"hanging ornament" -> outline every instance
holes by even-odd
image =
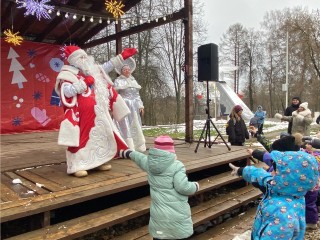
[[[121,1],[119,2],[115,1],[117,0],[111,1],[113,0],[109,1],[107,0],[105,1],[106,9],[106,10],[112,14],[113,14],[114,17],[117,18],[121,17],[124,13],[125,12],[121,9],[125,6]]]
[[[51,17],[48,12],[51,11],[53,11],[54,7],[55,6],[47,5],[47,3],[51,1],[49,0],[43,0],[39,1],[35,0],[26,0],[20,1],[22,0],[17,0],[16,2],[18,5],[17,9],[18,8],[26,8],[26,12],[23,14],[26,16],[31,15],[35,15],[39,21],[42,17],[46,19],[51,19]]]
[[[4,31],[5,37],[6,35],[5,40],[6,42],[14,44],[16,47],[16,45],[20,45],[22,43],[23,39],[23,37],[19,36],[19,32],[14,33],[9,29],[8,29]]]

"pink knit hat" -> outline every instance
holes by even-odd
[[[170,136],[167,135],[163,135],[156,138],[154,144],[154,148],[171,152],[171,153],[175,153],[174,144],[174,142]]]

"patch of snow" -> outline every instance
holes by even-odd
[[[12,182],[14,184],[22,184],[22,182],[19,178],[17,179],[13,179]]]
[[[36,186],[41,188],[42,187],[45,185],[38,183],[36,183]]]

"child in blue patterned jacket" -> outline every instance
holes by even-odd
[[[252,240],[264,239],[288,239],[303,240],[306,228],[305,211],[305,196],[308,191],[312,190],[317,183],[319,174],[317,161],[314,156],[302,151],[291,151],[281,152],[274,149],[270,154],[273,161],[273,165],[274,171],[270,173],[261,168],[257,168],[253,166],[249,166],[242,168],[237,167],[230,163],[229,165],[233,170],[231,174],[241,176],[247,181],[260,188],[264,193],[263,198],[258,207],[252,230]],[[272,144],[275,146],[283,146],[284,141],[289,142],[291,136],[277,140]]]

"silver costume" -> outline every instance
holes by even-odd
[[[142,130],[141,116],[140,115],[139,109],[144,108],[143,103],[139,94],[141,87],[137,82],[131,74],[128,78],[123,75],[121,75],[115,79],[114,83],[114,87],[121,96],[129,108],[131,113],[125,117],[120,121],[115,121],[121,135],[126,142],[129,148],[135,150],[142,152],[146,151],[145,140]]]

